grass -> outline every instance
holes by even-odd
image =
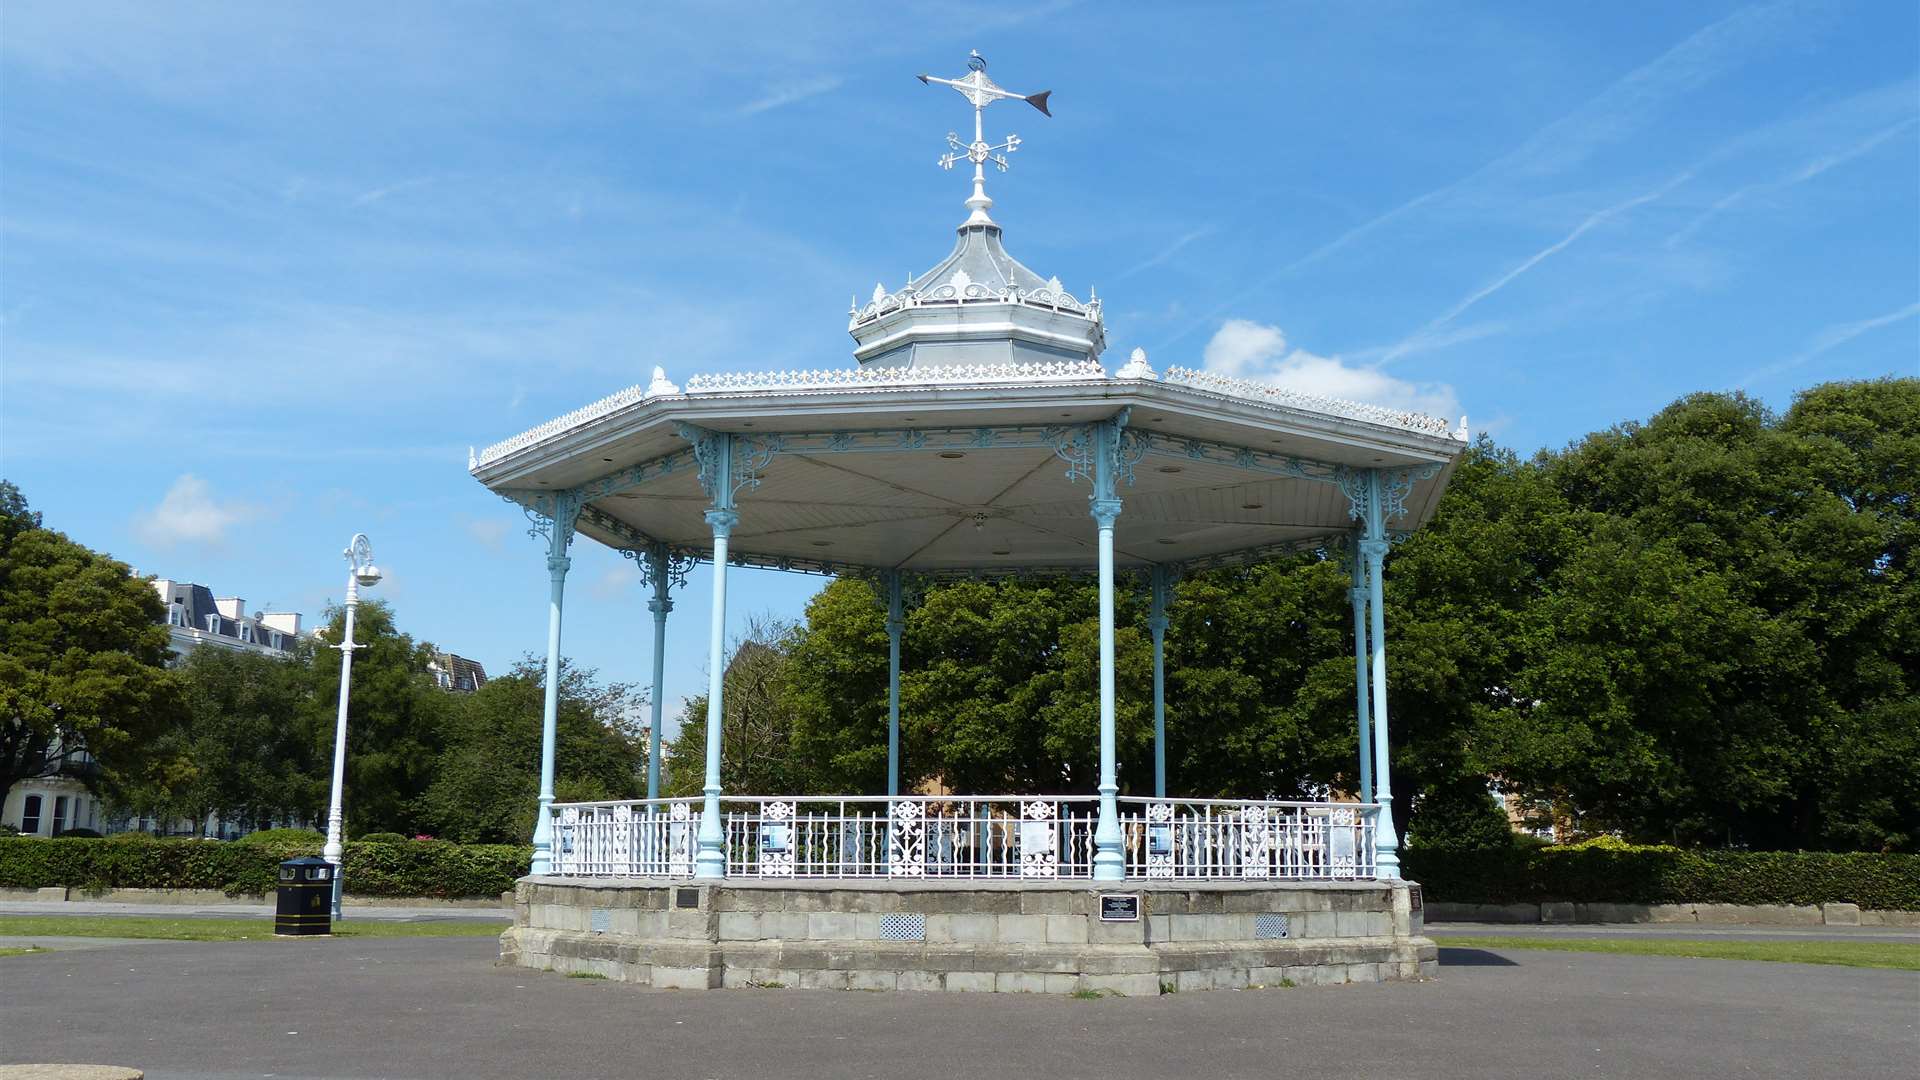
[[[0,916],[0,936],[25,937],[39,936],[96,937],[207,941],[266,940],[274,937],[271,918],[179,918],[116,916]],[[349,918],[333,925],[335,937],[391,937],[497,936],[509,925],[504,921],[462,919],[421,922],[393,922]]]
[[[0,947],[0,957],[23,955],[42,951],[46,951],[37,946],[15,947]]]
[[[603,973],[587,971],[571,972],[566,977],[573,979],[602,980],[606,980],[607,976]]]
[[[1459,947],[1504,950],[1538,950],[1783,962],[1920,971],[1920,944],[1813,940],[1750,941],[1715,939],[1635,938],[1575,938],[1516,936],[1447,936],[1436,938],[1442,948]]]

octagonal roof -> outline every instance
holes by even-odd
[[[1405,509],[1388,527],[1411,530],[1429,518],[1466,437],[1434,418],[1318,398],[1177,368],[1162,378],[1109,376],[1096,362],[989,368],[879,368],[696,377],[683,393],[660,377],[475,454],[470,469],[486,486],[527,507],[546,507],[554,493],[575,493],[583,502],[578,531],[612,547],[634,549],[657,542],[698,557],[711,551],[705,495],[683,425],[734,435],[754,465],[754,482],[741,489],[730,549],[740,563],[829,572],[890,568],[936,574],[992,574],[1023,570],[1078,571],[1096,564],[1088,482],[1072,479],[1059,449],[1075,426],[1122,416],[1135,450],[1115,538],[1118,564],[1213,565],[1326,542],[1353,530],[1350,497],[1340,481],[1350,470],[1389,469]]]

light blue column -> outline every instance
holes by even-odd
[[[1385,481],[1379,470],[1370,470],[1369,475],[1365,537],[1360,546],[1366,565],[1370,614],[1370,645],[1372,674],[1371,701],[1374,725],[1373,741],[1375,800],[1379,805],[1376,833],[1376,873],[1382,879],[1399,879],[1398,840],[1392,816],[1388,729],[1387,679],[1383,601],[1383,561],[1389,545],[1385,532]]]
[[[1368,611],[1368,585],[1363,559],[1357,539],[1353,550],[1350,595],[1353,611],[1355,642],[1358,757],[1360,785],[1357,795],[1361,802],[1371,802],[1373,785],[1369,728],[1370,722],[1369,692]]]
[[[1116,420],[1093,424],[1094,489],[1089,509],[1097,524],[1100,656],[1099,702],[1100,742],[1099,812],[1094,837],[1093,879],[1098,880],[1122,880],[1125,874],[1123,842],[1117,811],[1115,632],[1114,593],[1114,526],[1121,509],[1115,486],[1120,425]]]
[[[889,641],[888,734],[887,794],[891,798],[899,795],[900,761],[900,676],[902,635],[905,627],[903,589],[901,575],[897,569],[888,573],[888,613],[886,625]]]
[[[578,507],[565,497],[556,497],[553,516],[548,521],[549,553],[547,563],[550,579],[550,611],[544,691],[539,794],[530,873],[536,875],[548,874],[552,867],[553,828],[550,809],[554,799],[557,716],[560,675],[563,599],[565,578],[572,562],[567,555]]]
[[[1169,599],[1169,576],[1165,565],[1156,564],[1151,568],[1150,591],[1150,610],[1147,622],[1152,639],[1153,657],[1153,694],[1155,798],[1165,800],[1167,793],[1167,773],[1166,764],[1164,640],[1169,621],[1166,611]]]
[[[713,536],[713,588],[709,648],[709,689],[707,705],[706,749],[703,810],[697,837],[698,848],[695,860],[695,878],[718,879],[726,876],[725,838],[720,811],[725,629],[728,541],[740,515],[733,509],[733,437],[727,433],[712,434],[711,465],[702,464],[712,472],[709,494],[713,506],[704,514]]]
[[[670,557],[664,544],[656,544],[646,552],[647,567],[653,586],[653,596],[648,605],[654,620],[652,685],[646,797],[651,801],[660,798],[661,734],[664,704],[665,631],[668,615],[674,605],[670,597]]]

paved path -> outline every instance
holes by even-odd
[[[0,958],[0,1060],[105,1060],[143,1067],[152,1080],[383,1077],[913,1078],[923,1080],[1126,1078],[1417,1077],[1426,1080],[1538,1077],[1642,1078],[1871,1077],[1907,1075],[1920,1045],[1920,977],[1914,973],[1732,961],[1442,949],[1441,978],[1426,983],[1190,994],[1132,999],[776,990],[672,992],[495,967],[493,941],[468,937],[157,944]]]
[[[130,916],[176,918],[240,918],[273,917],[273,904],[151,904],[79,901],[0,901],[0,915],[69,916]],[[345,918],[381,921],[504,920],[511,918],[511,911],[504,907],[465,908],[436,906],[424,907],[403,907],[365,906],[350,904],[345,907]]]
[[[1920,928],[1883,927],[1787,926],[1741,924],[1510,924],[1447,922],[1426,924],[1426,934],[1443,943],[1448,936],[1511,936],[1561,938],[1665,938],[1691,940],[1791,941],[1804,940],[1920,943]]]

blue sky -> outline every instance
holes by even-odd
[[[956,76],[975,47],[1009,89],[1053,89],[1053,120],[1012,104],[988,111],[989,134],[1023,136],[1012,173],[988,183],[1011,250],[1032,268],[1105,299],[1112,367],[1140,345],[1155,365],[1190,364],[1449,415],[1526,452],[1649,413],[1689,390],[1743,388],[1782,408],[1796,389],[1827,379],[1920,374],[1920,10],[1912,4],[1033,4],[1013,10],[890,5],[106,4],[22,0],[0,12],[0,466],[56,527],[137,567],[312,617],[343,588],[340,549],[355,530],[371,534],[404,629],[500,669],[545,643],[545,554],[518,514],[465,475],[467,446],[495,441],[665,369],[670,373],[848,365],[847,300],[926,269],[948,249],[967,185],[933,163],[969,113],[955,94],[914,82],[916,72]],[[584,543],[570,583],[566,651],[616,679],[646,674],[652,628],[631,564]],[[705,572],[679,603],[669,635],[669,705],[704,682]],[[796,615],[818,580],[739,571],[732,583],[735,614]]]

